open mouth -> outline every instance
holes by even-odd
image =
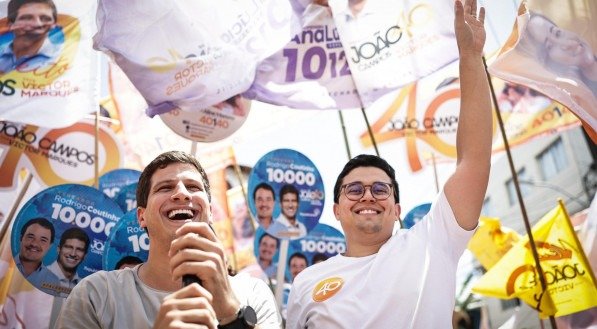
[[[379,212],[380,211],[376,211],[371,209],[361,209],[363,210],[359,210],[357,213],[361,215],[365,215],[378,214]]]
[[[175,209],[177,210],[173,210],[168,213],[168,218],[171,220],[184,220],[191,219],[194,217],[194,213],[192,210],[188,209]]]

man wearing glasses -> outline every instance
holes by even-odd
[[[394,226],[400,215],[399,192],[394,169],[383,159],[370,155],[359,155],[348,162],[337,179],[334,189],[334,213],[344,229],[347,251],[308,268],[296,276],[289,298],[287,328],[408,328],[447,328],[452,326],[457,263],[476,227],[488,182],[491,152],[492,122],[489,89],[481,56],[485,39],[484,10],[480,11],[478,18],[476,0],[466,0],[466,4],[455,1],[455,27],[460,56],[461,109],[457,137],[457,168],[433,203],[429,214],[412,228],[392,235]]]

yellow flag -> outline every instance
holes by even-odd
[[[472,290],[476,293],[505,299],[518,297],[540,312],[540,316],[545,317],[553,315],[557,317],[577,312],[597,306],[597,290],[594,276],[571,225],[564,206],[561,202],[557,207],[544,216],[533,228],[532,232],[547,286],[547,293],[543,293],[527,235],[520,241],[477,282]]]
[[[479,227],[471,239],[468,245],[468,249],[474,254],[477,259],[486,270],[488,270],[501,259],[514,244],[520,240],[518,233],[511,229],[501,226],[499,219],[487,217],[481,217]]]

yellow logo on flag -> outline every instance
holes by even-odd
[[[574,313],[597,306],[597,290],[594,276],[575,234],[563,204],[561,204],[544,216],[533,228],[532,233],[536,243],[539,259],[547,287],[546,292],[542,288],[532,255],[528,237],[524,238],[519,242],[480,279],[473,288],[473,292],[499,298],[509,298],[518,297],[540,312],[541,317],[553,315],[557,317]]]

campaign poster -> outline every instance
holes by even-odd
[[[140,227],[137,218],[136,209],[126,213],[113,228],[110,235],[107,240],[105,246],[105,251],[103,255],[103,269],[107,271],[116,270],[135,266],[147,260],[149,252],[149,238],[147,233],[144,229]]]
[[[160,115],[164,124],[177,134],[187,139],[198,142],[214,142],[228,137],[240,128],[247,118],[250,110],[250,101],[244,98],[239,95],[235,95],[227,100],[205,108],[193,112],[176,109]]]
[[[406,215],[402,221],[403,228],[408,229],[412,227],[418,222],[422,220],[428,213],[431,207],[431,203],[425,203],[417,206],[410,210]]]
[[[11,236],[12,253],[16,266],[23,276],[36,288],[54,296],[67,297],[74,286],[83,278],[101,269],[105,243],[111,231],[123,214],[119,207],[108,197],[94,188],[76,184],[65,184],[52,187],[42,191],[27,201],[16,217]]]
[[[135,183],[127,185],[120,189],[120,190],[113,199],[121,208],[123,212],[127,212],[132,210],[137,209],[136,191],[138,184],[136,181]]]
[[[325,196],[323,181],[318,169],[312,161],[300,152],[289,149],[277,149],[266,154],[256,163],[251,172],[248,183],[249,203],[250,210],[259,223],[266,231],[278,238],[289,239],[297,239],[305,237],[318,223],[324,206]]]
[[[100,176],[98,184],[98,189],[112,199],[114,199],[121,189],[130,184],[137,183],[141,173],[140,171],[132,169],[115,169],[104,174]]]
[[[99,55],[92,47],[92,37],[95,32],[95,14],[98,2],[91,0],[68,1],[62,0],[29,2],[16,0],[0,0],[0,115],[2,119],[46,127],[58,128],[72,125],[89,113],[96,111],[98,105],[99,85]]]

